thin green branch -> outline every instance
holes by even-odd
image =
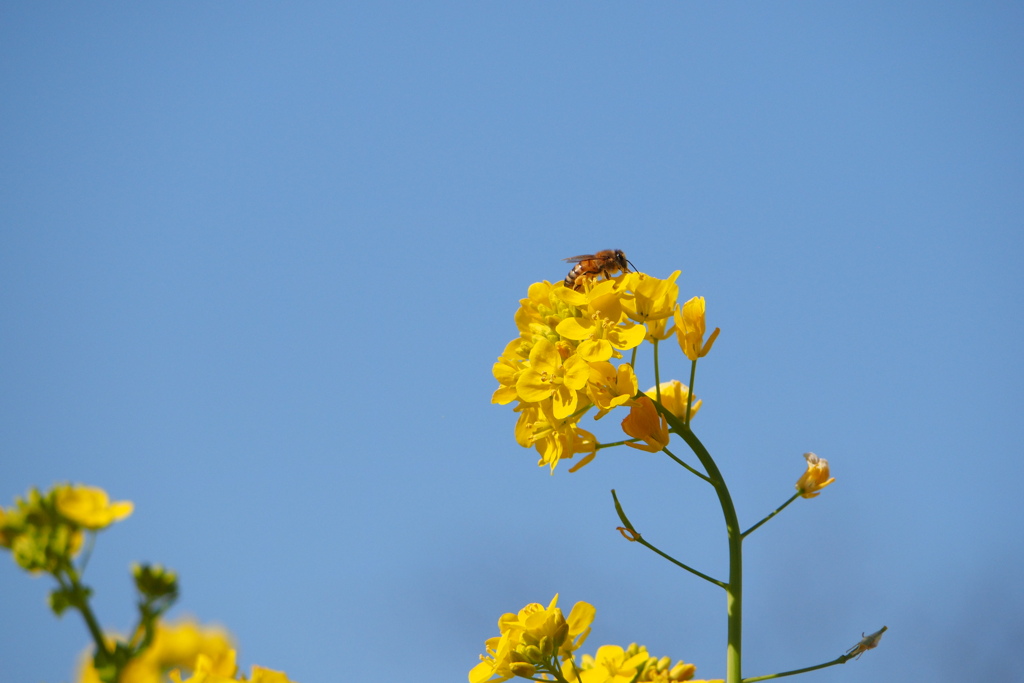
[[[637,534],[636,541],[677,566],[701,578],[726,590],[729,588],[727,584],[719,580],[709,576],[679,561],[648,542]]]
[[[839,664],[844,664],[855,656],[854,654],[845,654],[829,662],[809,667],[789,671],[749,678],[742,679],[742,683],[751,683],[804,673],[828,667]]]
[[[724,589],[728,590],[728,586],[724,583],[688,566],[665,553],[642,538],[641,534],[635,528],[628,518],[618,498],[615,490],[613,489],[612,494],[616,512],[623,526],[620,530],[626,538],[632,542],[637,542],[653,551],[674,564]],[[629,530],[629,534],[624,533],[622,529]]]
[[[689,383],[687,403],[687,407],[685,415],[685,426],[688,428],[692,417],[691,412],[694,393],[695,374],[697,363],[696,361],[692,361]]]
[[[771,513],[740,535],[744,538],[769,520],[780,512],[800,496],[800,492],[798,491],[784,503]]]
[[[662,451],[679,464],[692,473],[700,478],[713,485],[715,485],[708,476],[700,472],[675,455],[667,448],[663,448]]]
[[[659,358],[659,340],[655,337],[652,341],[654,349],[653,352],[654,365],[655,385],[656,399],[660,404],[661,400]]]
[[[640,441],[640,439],[636,438],[629,439],[615,442],[604,443],[602,444],[597,444],[596,449],[597,450],[616,446],[625,445],[629,443],[635,443]]]
[[[95,643],[98,651],[107,656],[111,655],[112,651],[108,649],[102,630],[88,602],[87,591],[79,581],[78,574],[73,567],[65,565],[62,578],[60,570],[53,572],[53,576],[57,579],[59,585],[70,595],[74,597],[70,605],[80,612]],[[65,583],[64,576],[69,583]]]

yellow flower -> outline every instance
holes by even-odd
[[[645,665],[641,676],[637,679],[637,683],[673,683],[691,680],[696,673],[696,666],[680,660],[673,665],[671,658],[666,656],[659,659],[650,657]]]
[[[516,614],[506,613],[498,621],[501,636],[489,639],[486,644],[487,654],[480,657],[481,661],[469,673],[470,683],[482,683],[486,681],[505,681],[515,676],[532,677],[538,666],[549,667],[556,666],[558,658],[567,659],[586,640],[595,611],[593,606],[579,601],[573,608],[567,620],[557,606],[557,594],[546,609],[538,603],[528,604]]]
[[[675,334],[675,328],[667,326],[669,322],[673,321],[672,317],[663,319],[648,321],[647,326],[647,332],[645,340],[651,343],[662,341],[669,338]]]
[[[809,451],[803,455],[807,461],[807,469],[796,483],[796,488],[802,497],[807,498],[816,497],[822,489],[836,480],[830,477],[828,461]]]
[[[584,655],[577,667],[583,683],[622,683],[622,681],[640,683],[677,683],[691,680],[695,673],[696,667],[681,660],[673,663],[670,657],[655,658],[650,655],[645,647],[633,643],[625,650],[617,646],[604,646],[599,648],[595,656]],[[577,680],[572,665],[567,663],[562,670],[563,676],[570,682]],[[692,681],[692,683],[724,683],[720,681]]]
[[[181,676],[181,671],[177,669],[170,672],[170,678],[175,683],[234,683],[238,680],[234,676],[234,667],[231,674],[225,675],[215,667],[211,659],[203,653],[195,657],[191,676],[185,680]],[[232,649],[230,656],[233,664],[235,657],[235,653]]]
[[[115,522],[125,518],[133,512],[133,504],[127,500],[111,503],[106,492],[99,488],[79,485],[63,485],[56,490],[56,506],[61,515],[87,529],[96,530],[104,528]]]
[[[527,298],[520,300],[520,306],[515,315],[515,323],[520,333],[519,344],[516,350],[518,357],[527,358],[534,345],[542,338],[553,342],[558,341],[559,337],[555,329],[561,320],[579,315],[579,308],[563,300],[564,286],[560,283],[553,285],[546,281],[530,285]]]
[[[681,348],[685,355],[692,361],[704,356],[709,352],[720,331],[717,327],[705,343],[704,336],[706,328],[705,315],[705,301],[703,297],[693,297],[674,312],[676,334]]]
[[[666,419],[658,413],[656,408],[650,398],[644,396],[634,401],[629,414],[622,422],[622,429],[628,436],[642,440],[644,444],[628,443],[626,445],[645,451],[656,452],[667,446],[670,438]]]
[[[615,645],[606,645],[599,647],[594,657],[584,656],[580,676],[582,683],[630,683],[635,680],[640,669],[648,659],[646,650],[629,655],[622,647]]]
[[[56,500],[59,490],[68,486],[62,483],[44,494],[33,486],[24,498],[16,498],[14,507],[3,510],[0,516],[0,546],[11,550],[14,561],[22,568],[33,574],[45,571],[52,572],[70,562],[79,552],[83,544],[84,532],[80,525],[60,514]]]
[[[593,434],[578,427],[578,419],[574,417],[558,420],[551,415],[550,406],[543,404],[520,404],[515,410],[521,413],[515,431],[516,442],[525,447],[534,447],[540,455],[538,466],[550,466],[552,474],[560,459],[570,459],[580,452],[587,455],[569,471],[573,472],[592,460],[596,452],[597,440]]]
[[[638,383],[632,368],[627,362],[616,367],[607,362],[595,362],[590,364],[590,376],[588,386],[588,393],[592,402],[597,406],[599,412],[594,419],[599,419],[615,407],[629,404],[638,391]]]
[[[643,273],[630,273],[626,282],[625,286],[632,291],[632,296],[624,297],[622,304],[624,311],[629,318],[640,323],[647,323],[655,321],[663,321],[672,317],[677,304],[678,286],[675,282],[681,271],[675,271],[666,279],[662,280]]]
[[[250,683],[296,683],[287,677],[284,673],[254,665],[252,668],[252,676],[248,679]]]
[[[504,351],[492,368],[492,374],[499,383],[499,387],[492,396],[492,403],[504,405],[516,400],[518,396],[516,385],[521,374],[525,367],[525,357],[519,355],[518,351],[522,343],[522,339],[516,339],[509,343]]]
[[[589,366],[586,361],[576,355],[569,356],[564,362],[555,345],[546,339],[540,339],[530,352],[529,367],[523,371],[516,383],[516,389],[521,400],[528,402],[539,402],[550,398],[553,402],[552,407],[554,417],[560,419],[567,417],[576,410],[579,400],[579,391],[585,387],[589,376]]]
[[[557,333],[563,338],[578,342],[577,353],[587,362],[607,361],[616,354],[616,350],[626,350],[641,345],[646,334],[645,328],[628,320],[623,313],[622,301],[623,291],[615,289],[615,281],[605,280],[584,293],[562,289],[562,296],[570,300],[579,302],[584,315],[564,319],[556,327]]]
[[[180,670],[175,670],[170,673],[171,680],[175,683],[235,683],[239,681],[248,681],[248,683],[294,683],[284,673],[257,666],[252,666],[252,676],[248,678],[244,677],[237,678],[233,675],[224,675],[216,665],[208,656],[200,654],[196,659],[192,675],[187,679],[182,679]],[[234,663],[235,653],[232,649],[230,657]]]
[[[676,379],[660,384],[661,403],[668,411],[685,421],[686,419],[687,402],[689,398],[689,388]],[[702,404],[702,400],[694,400],[690,410],[690,418],[696,415]],[[652,387],[644,393],[653,399],[657,397],[656,387]]]
[[[3,507],[0,507],[0,547],[10,548],[13,541],[17,534],[15,529],[15,525],[11,523],[14,510],[10,512],[6,511]]]
[[[172,669],[184,669],[190,671],[197,666],[197,660],[202,656],[206,668],[201,674],[207,678],[192,678],[196,682],[214,683],[223,680],[232,680],[236,670],[235,653],[229,634],[221,628],[213,626],[202,626],[190,620],[173,623],[158,622],[152,643],[142,654],[127,665],[119,683],[162,683],[166,681],[165,674]],[[93,666],[91,656],[85,656],[79,670],[78,683],[99,683],[100,679]]]

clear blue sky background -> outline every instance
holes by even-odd
[[[706,402],[694,428],[719,460],[746,527],[788,497],[810,449],[829,459],[838,482],[813,501],[799,501],[746,542],[746,674],[754,675],[826,662],[884,623],[883,647],[850,664],[807,675],[804,682],[1022,680],[1014,653],[1024,640],[1021,314],[1024,204],[1024,7],[1014,2],[699,3],[649,2],[107,3],[5,3],[0,19],[0,502],[64,479],[98,485],[137,504],[135,515],[101,537],[88,571],[102,623],[124,630],[131,624],[130,561],[163,562],[182,575],[181,613],[224,624],[237,636],[242,664],[276,667],[302,683],[347,680],[464,681],[501,613],[561,593],[564,606],[585,599],[598,608],[591,646],[639,641],[656,653],[696,662],[700,677],[724,675],[724,596],[616,534],[612,486],[647,537],[713,575],[726,573],[722,517],[708,488],[663,457],[615,448],[576,474],[546,472],[513,441],[513,412],[490,404],[492,362],[515,333],[512,314],[530,282],[564,277],[562,257],[620,247],[641,270],[662,277],[680,268],[681,296],[703,295],[722,336],[698,372],[697,392]],[[46,611],[47,579],[26,577],[5,556],[0,566],[0,682],[66,681],[88,639],[81,621]],[[669,353],[665,373],[684,379],[686,363]],[[596,430],[606,441],[619,438],[611,421]]]

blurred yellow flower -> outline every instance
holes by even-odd
[[[127,517],[133,512],[133,504],[129,501],[110,502],[108,494],[100,488],[80,485],[63,485],[56,489],[56,504],[58,512],[69,520],[85,528],[95,530],[104,528],[115,522]]]
[[[692,361],[704,356],[710,351],[720,331],[717,327],[705,343],[704,336],[706,330],[705,313],[705,301],[703,297],[693,297],[674,312],[676,334],[680,347],[687,357]]]
[[[175,623],[158,622],[153,640],[149,648],[126,666],[119,683],[165,683],[167,673],[172,669],[192,670],[201,655],[205,658],[207,669],[197,681],[212,683],[222,680],[232,680],[236,670],[234,649],[230,636],[225,630],[214,626],[202,626],[191,620],[185,620]],[[78,674],[78,683],[101,683],[93,664],[91,656],[84,656]]]
[[[11,550],[14,561],[21,567],[32,574],[54,571],[70,562],[81,550],[84,537],[83,528],[78,522],[68,519],[58,511],[56,499],[58,494],[68,484],[60,484],[43,494],[38,488],[32,487],[24,498],[16,497],[14,506],[6,509],[0,508],[0,546]]]
[[[828,461],[809,451],[803,455],[807,461],[807,468],[796,484],[796,488],[802,497],[807,498],[816,497],[822,489],[836,480],[830,477]]]
[[[239,681],[250,683],[294,683],[284,673],[257,666],[252,666],[252,676],[248,678],[244,676],[239,677],[224,675],[210,657],[201,654],[197,657],[192,675],[188,679],[183,679],[179,670],[175,670],[170,673],[171,680],[175,683],[235,683]],[[233,649],[230,654],[233,663],[235,658]]]
[[[642,440],[643,444],[629,443],[625,445],[650,452],[656,452],[667,446],[670,440],[667,422],[663,416],[659,415],[653,401],[645,395],[633,402],[629,415],[622,422],[622,429],[630,437]]]

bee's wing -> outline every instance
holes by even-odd
[[[563,260],[566,262],[571,262],[576,263],[581,262],[587,260],[591,260],[596,258],[596,256],[592,254],[582,255],[570,257]]]

